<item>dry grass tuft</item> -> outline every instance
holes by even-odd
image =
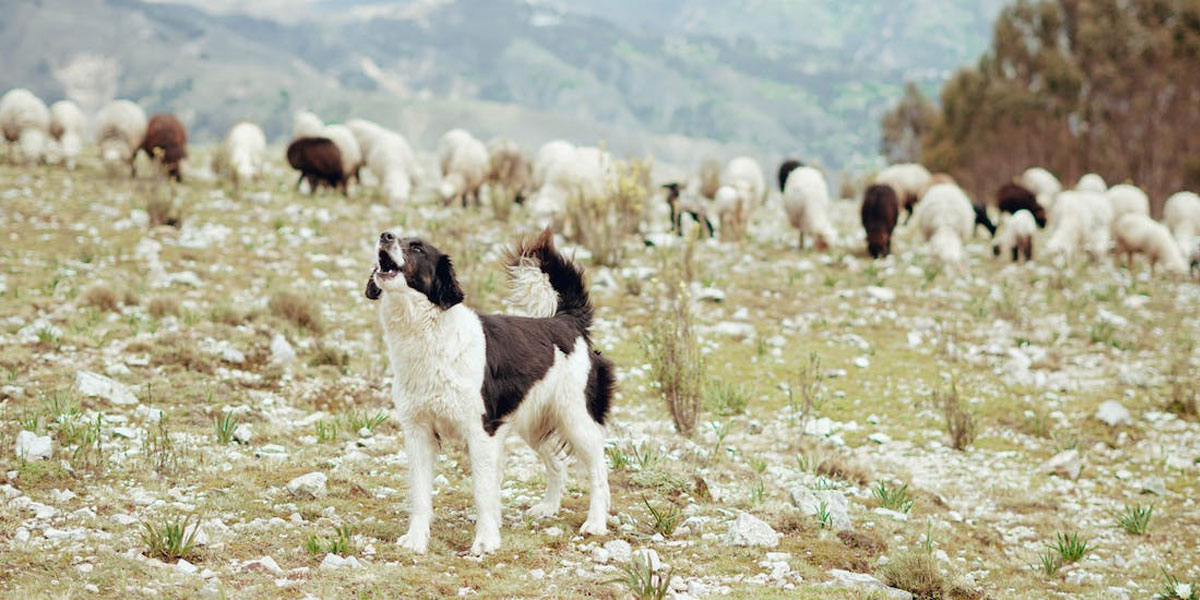
[[[974,416],[959,395],[956,382],[952,381],[948,390],[940,390],[935,392],[934,398],[935,404],[942,408],[951,447],[960,451],[964,450],[973,443],[976,435],[976,427]]]
[[[932,600],[945,598],[947,587],[945,579],[938,569],[933,557],[926,552],[915,551],[901,554],[879,568],[879,577],[889,586],[910,592],[918,599]]]
[[[325,324],[319,309],[314,300],[307,296],[292,291],[281,291],[273,293],[267,306],[270,313],[301,328],[307,329],[314,334],[322,334],[325,329]]]
[[[120,304],[120,298],[117,292],[111,287],[103,283],[99,283],[93,285],[86,290],[83,297],[85,305],[94,307],[102,311],[111,312],[115,312],[119,310]]]
[[[178,316],[181,311],[180,301],[177,296],[169,295],[157,296],[151,299],[147,307],[149,314],[156,319],[161,319],[167,315]]]

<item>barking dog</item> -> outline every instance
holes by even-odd
[[[449,257],[424,240],[382,232],[378,244],[378,262],[366,284],[366,297],[379,302],[378,310],[393,372],[393,401],[404,434],[409,465],[410,525],[398,544],[412,552],[423,553],[428,550],[435,457],[441,438],[465,440],[470,460],[477,516],[472,553],[483,554],[499,549],[500,498],[506,434],[514,430],[538,453],[548,473],[545,499],[527,511],[539,519],[556,515],[561,505],[565,476],[564,449],[577,455],[590,477],[590,507],[580,533],[603,536],[610,504],[604,448],[606,418],[614,385],[613,365],[592,348],[589,333],[593,313],[580,268],[556,251],[549,229],[531,243],[521,243],[510,256],[509,269],[518,310],[529,316],[481,315],[466,306]]]

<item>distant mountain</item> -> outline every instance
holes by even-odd
[[[191,5],[123,0],[8,0],[0,27],[0,90],[24,85],[50,100],[69,95],[94,109],[113,95],[132,98],[151,111],[168,110],[180,114],[196,139],[216,139],[240,117],[258,121],[274,139],[288,135],[292,111],[309,107],[331,122],[361,115],[397,128],[427,147],[447,127],[464,126],[483,136],[504,135],[530,146],[557,136],[590,143],[602,139],[619,152],[651,152],[668,162],[693,163],[706,156],[748,152],[770,162],[784,154],[796,154],[838,168],[875,157],[880,113],[901,94],[906,79],[933,91],[957,65],[974,61],[990,39],[990,23],[1004,0],[899,0],[885,4],[868,0],[680,0],[424,0],[393,2],[326,0],[298,3],[284,16],[278,0],[244,0],[253,15],[239,12],[239,3],[218,2],[219,15]]]

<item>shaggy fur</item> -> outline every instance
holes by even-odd
[[[822,252],[827,251],[836,240],[837,235],[830,219],[831,204],[826,181],[820,171],[811,167],[800,167],[790,173],[783,194],[783,205],[790,223],[799,231],[799,248],[803,251],[806,234],[813,236],[816,249]]]
[[[876,259],[885,257],[891,254],[890,240],[898,220],[899,204],[895,192],[890,186],[875,184],[867,188],[861,210],[862,223],[867,235],[868,252],[872,258]]]
[[[160,113],[152,116],[147,123],[145,135],[138,149],[144,152],[152,159],[160,160],[168,175],[178,181],[182,181],[181,163],[187,156],[187,137],[185,128],[179,120],[172,114]],[[136,150],[130,164],[136,158]]]
[[[1122,254],[1126,259],[1128,269],[1133,270],[1133,256],[1137,253],[1144,254],[1149,262],[1152,275],[1156,272],[1156,267],[1161,267],[1170,274],[1184,274],[1188,269],[1188,265],[1166,226],[1155,221],[1143,214],[1129,212],[1114,221],[1113,229],[1117,267],[1120,266]]]
[[[999,256],[1010,253],[1012,261],[1017,262],[1022,255],[1026,261],[1033,260],[1033,237],[1037,230],[1037,226],[1033,214],[1027,210],[1019,210],[1004,222],[999,234],[995,236],[993,246],[993,256]]]
[[[902,163],[887,167],[876,176],[874,183],[891,186],[907,213],[905,224],[912,217],[916,206],[921,200],[926,192],[933,184],[933,176],[924,166],[914,163]]]
[[[965,263],[964,242],[971,234],[974,224],[974,212],[970,200],[962,189],[953,184],[939,184],[929,188],[913,213],[923,235],[929,245],[933,254],[947,270],[962,271]]]
[[[1044,228],[1047,222],[1045,209],[1038,201],[1033,192],[1016,183],[1007,183],[999,189],[996,196],[998,209],[1001,213],[1014,214],[1022,210],[1029,211],[1033,217],[1038,228]]]
[[[145,137],[147,126],[147,119],[141,107],[128,100],[114,100],[105,106],[97,116],[96,133],[96,140],[99,147],[102,159],[110,172],[129,163],[131,175],[133,174],[132,164],[139,145]]]
[[[581,534],[605,535],[610,502],[604,451],[605,423],[615,383],[614,366],[591,346],[590,334],[593,312],[581,269],[558,252],[548,229],[536,240],[519,244],[508,259],[511,273],[536,267],[545,277],[518,277],[513,286],[536,287],[513,296],[533,300],[524,313],[533,316],[481,315],[465,306],[450,258],[424,240],[383,232],[378,242],[378,261],[367,283],[366,297],[379,301],[378,313],[393,372],[393,401],[404,436],[409,467],[410,519],[408,533],[397,542],[405,549],[419,553],[427,552],[432,511],[432,480],[440,439],[465,440],[470,460],[476,507],[476,535],[470,551],[478,555],[499,549],[500,499],[506,435],[515,430],[540,456],[547,470],[546,499],[528,511],[535,518],[552,517],[561,507],[565,478],[564,448],[580,459],[590,475],[590,506]],[[556,298],[552,311],[546,299]]]
[[[308,180],[311,192],[315,193],[320,185],[324,184],[335,190],[340,189],[346,194],[346,179],[339,150],[332,140],[319,137],[297,138],[288,146],[286,155],[290,166],[301,173],[297,181],[297,189],[302,181]]]

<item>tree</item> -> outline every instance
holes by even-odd
[[[938,111],[917,86],[910,82],[906,84],[904,96],[896,106],[884,115],[881,124],[881,151],[890,163],[913,162],[922,162],[922,143],[925,137],[932,129],[938,118]]]
[[[1156,212],[1164,197],[1190,183],[1192,166],[1200,163],[1200,139],[1193,133],[1200,129],[1200,0],[1018,0],[997,18],[992,46],[975,67],[957,72],[942,90],[940,115],[923,144],[923,157],[932,169],[948,171],[975,194],[986,193],[1028,166],[1043,166],[1057,173],[1067,186],[1083,173],[1097,172],[1110,182],[1132,181],[1150,192]]]

